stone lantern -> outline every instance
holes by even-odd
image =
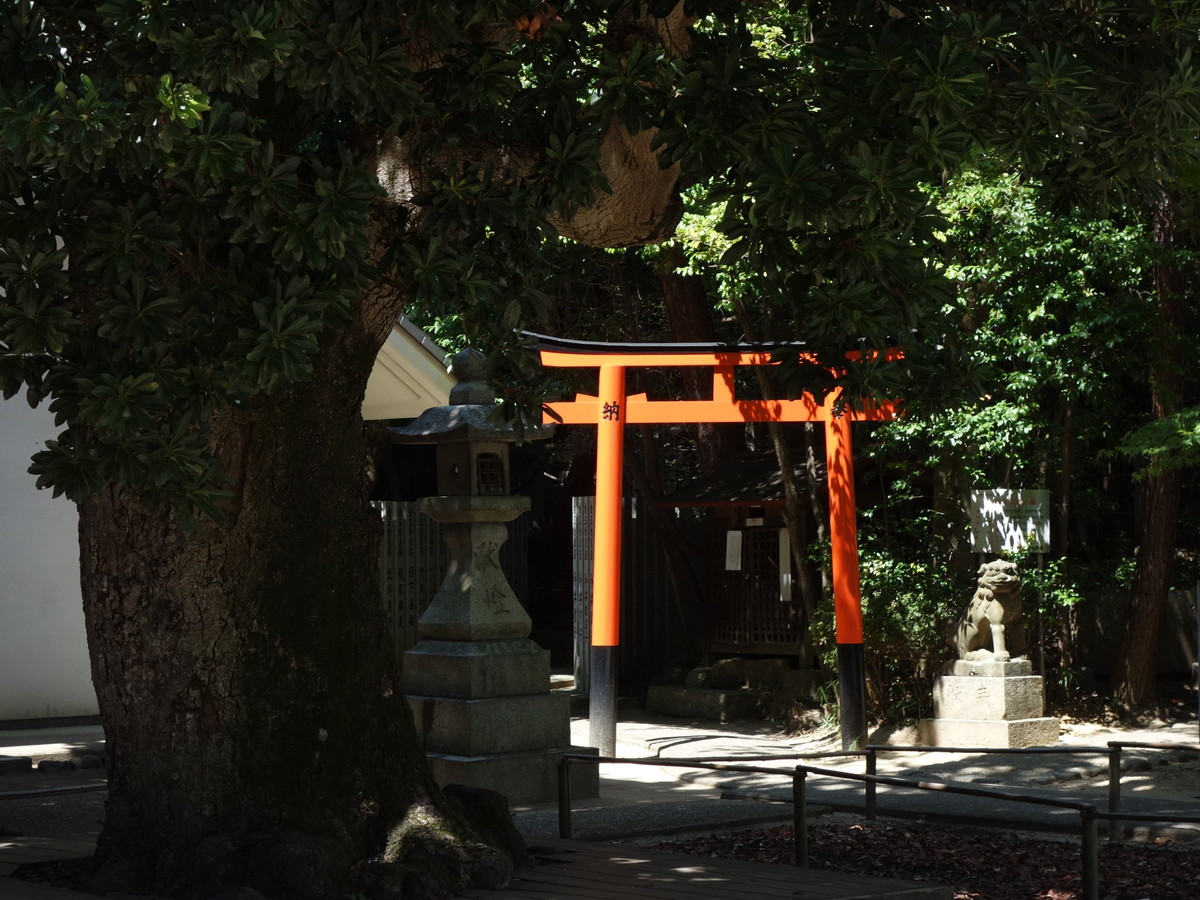
[[[451,557],[446,578],[418,622],[418,644],[404,655],[404,685],[435,779],[442,785],[453,783],[490,788],[505,794],[511,802],[540,802],[556,797],[556,768],[562,753],[581,751],[570,745],[569,696],[550,691],[549,653],[529,639],[532,623],[501,571],[497,551],[508,537],[507,524],[530,508],[529,498],[510,495],[509,447],[518,438],[513,429],[495,420],[495,398],[485,382],[481,355],[472,350],[456,354],[452,370],[459,382],[451,391],[449,405],[430,409],[407,426],[391,429],[393,442],[436,445],[438,495],[421,500],[422,511],[441,524]],[[575,767],[582,781],[572,788],[583,796],[596,796],[595,767]],[[525,438],[548,438],[553,426],[527,429]]]

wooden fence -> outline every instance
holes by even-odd
[[[659,671],[675,665],[693,664],[703,638],[704,597],[678,597],[669,574],[666,556],[649,516],[639,509],[635,498],[626,498],[622,528],[621,645],[618,657],[618,677],[627,684],[644,684]],[[578,689],[586,689],[592,585],[595,497],[572,498],[574,635],[575,641],[575,676]],[[704,554],[704,522],[697,510],[676,510],[682,532],[696,554]]]
[[[665,667],[690,661],[703,637],[703,597],[676,597],[663,550],[648,517],[640,514],[633,499],[626,499],[622,569],[622,640],[618,671],[623,681],[639,684]],[[419,503],[387,501],[373,504],[379,513],[383,530],[379,563],[383,603],[390,622],[393,645],[399,659],[418,642],[417,621],[443,582],[449,563],[449,552],[441,537],[441,525],[419,511]],[[577,687],[586,689],[590,616],[594,497],[577,497],[572,500],[574,640]],[[524,515],[509,524],[509,539],[500,547],[501,566],[518,599],[529,609],[529,537],[532,517]],[[693,510],[683,510],[681,524],[698,554],[703,552],[703,523]]]

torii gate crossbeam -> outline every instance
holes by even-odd
[[[832,394],[819,401],[809,393],[792,400],[738,400],[735,391],[735,371],[738,366],[773,365],[778,352],[795,346],[695,344],[610,344],[568,340],[529,333],[545,367],[599,368],[598,396],[578,395],[573,401],[547,403],[543,421],[597,426],[596,502],[589,700],[590,741],[603,756],[615,756],[616,700],[615,648],[619,646],[623,445],[624,425],[774,421],[782,422],[823,421],[826,428],[826,452],[842,739],[844,750],[864,746],[866,731],[862,617],[857,546],[856,509],[850,422],[891,418],[895,412],[895,401],[835,410]],[[645,394],[626,395],[627,367],[674,367],[703,366],[713,369],[712,400],[649,400]]]

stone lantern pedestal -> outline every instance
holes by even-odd
[[[439,485],[462,493],[422,499],[421,510],[440,523],[452,557],[444,581],[418,623],[419,643],[404,655],[404,689],[435,780],[441,785],[460,784],[499,791],[512,803],[545,802],[557,797],[557,766],[564,752],[590,752],[570,745],[569,695],[551,692],[549,654],[529,638],[532,623],[500,568],[498,551],[508,536],[507,524],[529,509],[529,499],[508,494],[507,446],[516,436],[490,420],[494,405],[483,401],[479,383],[467,382],[452,390],[450,406],[432,409],[411,425],[392,431],[398,443],[437,443]],[[573,766],[572,794],[581,797],[598,796],[598,769],[594,766]],[[461,359],[455,361],[455,375],[478,376],[470,358]]]
[[[418,625],[419,643],[404,656],[405,692],[435,778],[441,784],[457,783],[497,790],[514,803],[549,801],[557,796],[557,766],[563,752],[587,752],[570,744],[569,696],[550,691],[549,653],[528,638],[532,625],[500,569],[497,551],[507,537],[507,523],[529,508],[525,497],[435,497],[422,501],[422,510],[443,525],[452,558],[446,578]],[[598,771],[593,767],[573,767],[572,793],[582,797],[598,795]]]

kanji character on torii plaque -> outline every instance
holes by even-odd
[[[868,403],[856,410],[849,402],[836,409],[833,393],[820,400],[807,393],[793,400],[739,400],[735,395],[735,367],[777,364],[780,351],[804,352],[793,345],[653,344],[613,344],[569,340],[528,333],[545,367],[599,368],[599,396],[577,395],[573,401],[547,403],[543,421],[597,426],[596,503],[591,642],[590,739],[604,757],[615,754],[615,650],[619,642],[623,430],[625,424],[654,424],[824,421],[826,428],[826,452],[842,739],[844,749],[863,747],[866,733],[862,619],[857,546],[856,509],[850,423],[854,421],[892,418],[897,402]],[[627,367],[707,366],[713,369],[711,400],[651,400],[644,394],[626,396],[625,371]]]

